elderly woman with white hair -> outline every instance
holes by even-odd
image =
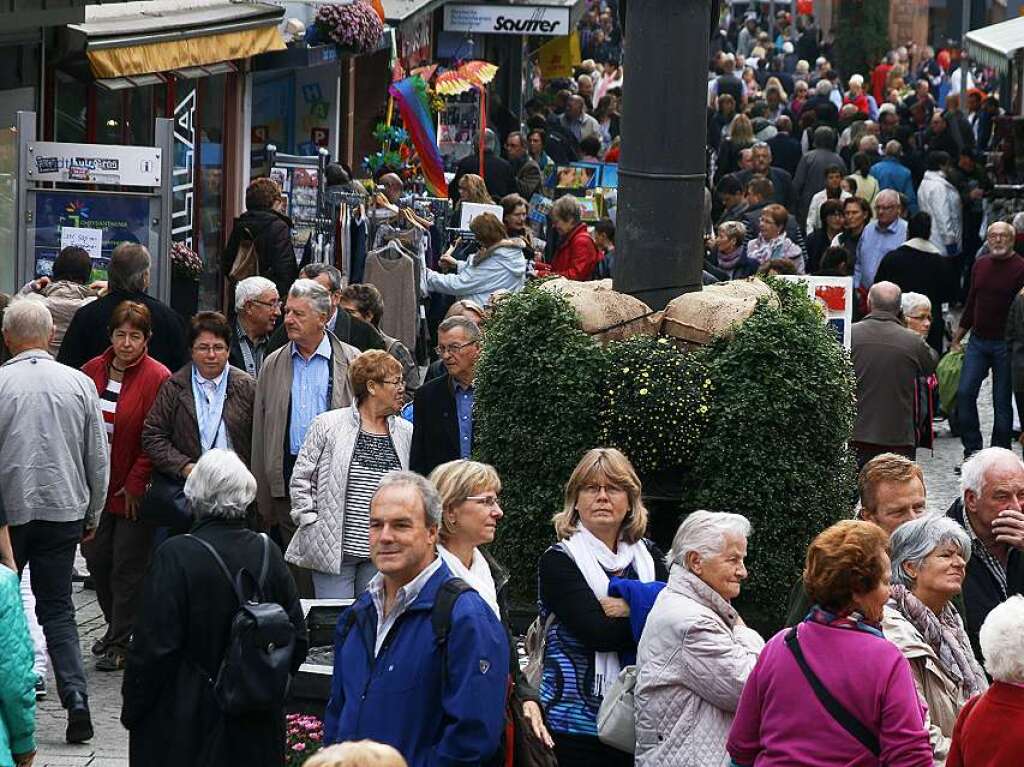
[[[985,674],[974,657],[966,630],[952,600],[960,594],[971,552],[970,539],[962,527],[947,517],[926,516],[903,524],[891,536],[892,585],[890,598],[884,609],[882,627],[884,635],[899,648],[909,663],[916,687],[928,708],[928,729],[935,762],[942,765],[948,752],[957,713],[969,697],[988,689]]]
[[[667,560],[670,567],[668,584],[658,597],[648,618],[638,649],[636,690],[636,764],[640,767],[698,767],[722,764],[726,759],[726,741],[742,689],[765,643],[759,634],[746,626],[730,602],[738,596],[747,572],[744,564],[751,527],[745,516],[699,510],[690,514],[678,528]]]
[[[296,588],[280,552],[266,537],[245,528],[245,515],[256,494],[256,480],[234,452],[215,448],[201,455],[183,488],[197,519],[190,535],[175,536],[156,550],[147,576],[124,675],[122,722],[130,732],[129,764],[150,767],[208,764],[279,767],[284,763],[285,727],[283,708],[235,716],[223,712],[213,693],[213,683],[229,645],[230,625],[240,605],[232,581],[243,568],[259,581],[260,601],[278,603],[287,613],[294,629],[295,644],[290,662],[293,674],[304,660],[307,647],[306,628]],[[232,576],[230,580],[208,547],[212,547]]]
[[[946,767],[998,767],[1018,763],[1024,750],[1024,676],[1024,596],[1012,596],[990,612],[980,630],[980,643],[985,659],[985,667],[992,678],[992,684],[985,693],[968,701],[957,718]]]

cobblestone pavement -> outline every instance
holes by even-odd
[[[57,697],[52,671],[48,680],[49,696],[38,705],[37,720],[38,755],[35,763],[36,767],[127,767],[127,734],[119,722],[121,703],[120,689],[122,674],[96,672],[90,650],[92,643],[102,635],[105,626],[94,592],[82,590],[80,583],[74,585],[74,594],[80,635],[88,680],[90,704],[96,735],[91,743],[78,746],[67,745],[64,740],[66,717]],[[926,474],[929,508],[933,513],[943,513],[959,493],[959,478],[953,471],[963,458],[960,440],[951,436],[946,421],[936,423],[936,442],[934,451],[919,451],[918,458]],[[991,428],[992,415],[989,382],[985,383],[979,401],[983,435],[987,436]],[[78,567],[84,569],[84,561],[79,560]]]

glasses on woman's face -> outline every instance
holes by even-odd
[[[625,494],[626,490],[620,486],[608,483],[590,483],[583,485],[580,489],[580,495],[597,496],[603,491],[609,496]]]
[[[381,379],[380,383],[389,385],[397,387],[404,387],[405,383],[404,379],[399,377],[400,378],[388,379]]]
[[[200,344],[192,347],[196,353],[205,355],[208,354],[222,354],[228,352],[228,347],[223,344]]]
[[[500,499],[497,495],[489,494],[490,495],[467,496],[465,500],[480,503],[490,509],[492,509],[499,506]]]

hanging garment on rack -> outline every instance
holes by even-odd
[[[381,294],[385,309],[380,325],[381,331],[397,339],[410,349],[415,349],[419,314],[418,307],[416,266],[414,259],[402,251],[397,242],[393,242],[368,254],[363,279],[366,283],[373,284]]]
[[[343,203],[338,206],[335,222],[335,265],[343,274],[346,284],[351,282],[351,272],[352,210],[348,204]]]
[[[404,248],[405,252],[413,258],[416,263],[417,294],[421,300],[428,296],[428,288],[426,282],[426,249],[429,244],[429,234],[426,229],[414,227],[399,228],[390,224],[382,224],[377,230],[374,240],[375,250],[380,248],[391,242],[397,242]]]

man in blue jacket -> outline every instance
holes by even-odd
[[[443,646],[431,621],[435,601],[453,575],[435,552],[442,509],[441,499],[429,481],[413,472],[388,472],[371,501],[369,528],[371,558],[379,572],[349,610],[340,617],[336,634],[332,691],[325,715],[326,743],[365,739],[386,743],[398,749],[411,767],[484,764],[498,752],[503,726],[509,661],[508,635],[484,600],[473,590],[464,591],[455,598]]]
[[[898,140],[889,140],[885,146],[885,158],[872,165],[869,174],[877,180],[881,190],[892,189],[904,196],[909,214],[914,215],[918,210],[917,196],[912,179],[912,172],[901,162],[902,146]]]

